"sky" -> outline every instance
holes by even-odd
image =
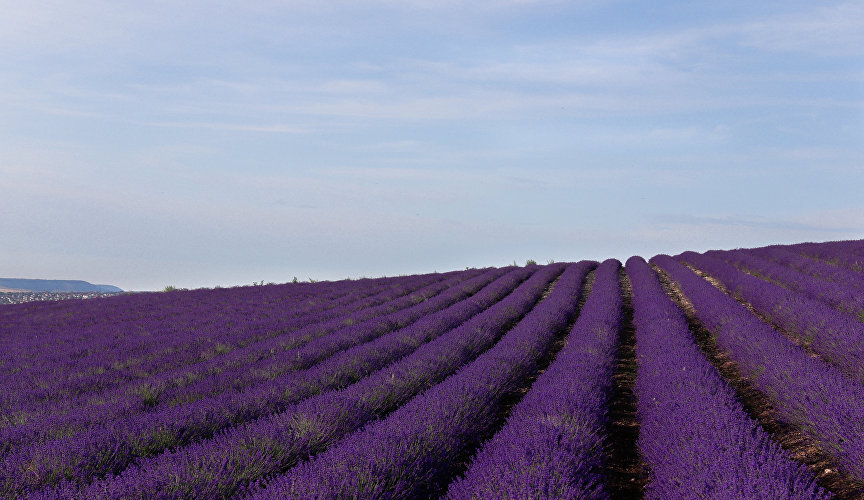
[[[579,260],[786,243],[864,238],[864,5],[860,2],[772,1],[338,0],[163,1],[123,2],[96,0],[0,1],[0,277],[78,279],[134,290],[228,286],[265,282],[409,274],[518,263]]]

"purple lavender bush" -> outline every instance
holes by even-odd
[[[802,294],[811,299],[821,301],[830,306],[860,319],[864,318],[864,291],[844,283],[826,281],[771,261],[770,258],[762,258],[752,252],[740,251],[708,251],[705,255],[719,258],[750,274],[798,293]]]
[[[646,490],[646,498],[683,500],[697,498],[724,500],[830,498],[815,482],[815,477],[803,465],[792,460],[744,410],[736,398],[735,392],[702,354],[692,338],[685,316],[666,294],[653,270],[640,257],[631,257],[627,262],[627,271],[632,283],[638,369],[634,392],[637,399],[637,417],[641,424],[638,446],[648,465],[650,477]]]
[[[237,391],[229,391],[210,398],[201,399],[184,405],[164,408],[158,411],[142,414],[138,418],[114,420],[90,427],[69,437],[33,443],[4,457],[0,463],[0,477],[5,479],[4,490],[24,492],[62,480],[85,482],[93,478],[122,471],[134,458],[153,455],[167,448],[183,445],[212,435],[222,429],[278,411],[294,400],[294,395],[285,393],[279,378]],[[294,353],[298,360],[314,355],[320,357],[375,339],[388,331],[424,317],[470,292],[457,286],[452,288],[448,294],[419,303],[412,307],[366,323],[349,326],[304,347]],[[495,289],[503,288],[499,293],[506,293],[512,286],[512,280]],[[524,277],[528,270],[520,269],[514,272]],[[479,287],[484,281],[478,281],[474,286]]]
[[[411,307],[413,315],[419,316],[431,312],[439,304],[445,304],[466,297],[502,274],[505,270],[492,270],[467,281],[457,277],[416,290],[409,295],[323,322],[317,322],[294,332],[250,345],[236,350],[210,362],[193,364],[182,370],[173,370],[132,386],[122,386],[113,391],[100,394],[92,404],[80,403],[71,413],[48,405],[41,420],[31,415],[26,424],[0,430],[3,445],[7,451],[28,442],[39,442],[60,436],[70,436],[86,428],[118,419],[140,418],[145,414],[177,407],[184,403],[215,397],[228,391],[244,394],[249,398],[241,403],[247,410],[257,403],[265,408],[289,400],[279,386],[288,378],[301,376],[293,371],[309,369],[341,345],[324,335],[346,329],[342,337],[362,339],[359,329],[374,323],[376,317]],[[407,321],[404,315],[380,324],[381,328],[389,328]],[[257,394],[244,391],[257,385],[259,389]]]
[[[651,261],[660,267],[676,282],[693,305],[699,319],[712,333],[720,349],[736,362],[743,375],[774,402],[779,415],[786,423],[794,425],[817,442],[823,451],[834,457],[840,469],[855,478],[864,480],[864,386],[849,379],[834,367],[809,355],[783,335],[761,321],[733,298],[723,293],[682,264],[665,255],[657,255]]]
[[[514,409],[506,424],[475,456],[464,477],[451,484],[446,496],[450,499],[495,498],[606,498],[604,467],[607,417],[621,316],[622,299],[619,278],[620,261],[608,259],[597,268],[590,295],[568,337],[567,344]]]
[[[793,251],[789,247],[780,245],[750,249],[746,252],[784,266],[789,267],[816,278],[820,280],[851,288],[853,290],[864,291],[864,274],[847,268],[835,266],[817,259],[811,258]]]
[[[489,430],[496,424],[503,397],[523,384],[536,367],[537,361],[551,345],[557,332],[566,326],[575,309],[581,285],[588,268],[584,264],[569,266],[550,294],[492,348],[454,375],[415,398],[382,420],[369,425],[332,448],[269,483],[266,488],[256,492],[251,498],[413,498],[434,496],[441,493],[450,477],[450,467],[454,456],[476,444],[477,436]]]
[[[64,498],[148,498],[153,490],[175,497],[203,496],[208,497],[227,497],[240,491],[251,482],[285,471],[303,458],[322,450],[345,435],[392,411],[424,389],[438,382],[491,346],[505,332],[508,325],[526,313],[541,296],[545,288],[564,269],[559,265],[527,269],[531,277],[514,290],[514,286],[525,277],[518,275],[481,291],[476,298],[455,304],[421,327],[442,329],[447,332],[419,348],[408,356],[370,374],[358,382],[341,390],[327,392],[292,405],[283,411],[224,431],[210,439],[139,461],[117,476],[109,477],[85,488],[68,481],[53,491],[47,489],[43,493]]]
[[[688,251],[675,258],[689,263],[719,280],[730,292],[751,304],[756,311],[769,318],[787,331],[799,337],[803,342],[836,366],[855,381],[864,382],[864,341],[864,324],[852,317],[835,310],[825,304],[750,275],[738,270],[733,266],[711,256]]]

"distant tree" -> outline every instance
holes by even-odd
[[[526,266],[533,265],[537,265],[536,261],[532,259],[528,259],[526,262]]]
[[[295,275],[292,280],[292,283],[298,283],[298,279]]]
[[[161,291],[166,292],[176,291],[177,289],[176,287],[172,285],[168,285]]]

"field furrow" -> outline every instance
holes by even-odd
[[[837,311],[823,303],[742,272],[731,265],[713,257],[693,252],[686,252],[676,258],[687,263],[716,279],[735,296],[750,304],[756,312],[775,323],[785,331],[793,335],[807,347],[835,366],[851,379],[860,383],[864,382],[864,345],[861,341],[864,336],[864,324],[855,318]]]
[[[667,296],[654,272],[641,258],[631,258],[626,264],[633,288],[633,302],[639,372],[636,387],[641,432],[638,445],[652,472],[645,496],[652,499],[691,498],[770,498],[774,499],[825,498],[831,496],[816,484],[815,477],[801,464],[794,461],[744,410],[738,401],[735,392],[702,354],[690,334],[688,323],[682,311]]]
[[[847,378],[836,368],[808,355],[783,335],[761,321],[731,297],[723,293],[682,264],[667,256],[656,256],[651,260],[662,268],[680,287],[695,309],[696,315],[715,336],[718,346],[738,364],[743,375],[751,379],[754,385],[774,402],[781,418],[813,438],[824,452],[834,457],[838,470],[860,481],[864,478],[864,405],[864,386]]]
[[[281,477],[273,479],[267,486],[252,493],[251,498],[374,498],[379,497],[402,498],[428,497],[443,493],[449,480],[452,460],[464,450],[477,445],[478,436],[489,432],[499,421],[504,397],[522,385],[536,368],[539,359],[551,346],[557,333],[565,327],[576,309],[580,288],[589,267],[574,264],[564,273],[551,294],[490,349],[457,373],[413,399],[383,420],[372,424]]]
[[[603,263],[596,270],[590,295],[567,338],[567,344],[515,408],[502,429],[484,445],[473,459],[464,477],[451,484],[446,496],[453,499],[486,498],[585,498],[608,495],[605,478],[605,446],[609,439],[606,433],[608,408],[612,391],[622,304],[619,276],[620,262],[611,260]]]
[[[177,408],[185,403],[195,403],[195,409],[247,397],[246,403],[241,404],[250,415],[257,408],[267,408],[290,401],[283,386],[291,380],[304,377],[300,370],[306,370],[342,349],[382,332],[399,328],[471,294],[502,274],[505,270],[492,270],[482,275],[464,282],[458,277],[419,290],[409,296],[322,323],[312,324],[296,332],[251,345],[220,358],[218,363],[189,365],[186,370],[175,370],[130,387],[122,387],[113,394],[99,396],[93,404],[75,406],[70,414],[45,409],[46,418],[8,429],[1,433],[4,450],[10,450],[27,442],[40,442],[56,437],[69,437],[86,428],[98,425],[106,425],[113,420],[136,418],[140,422],[149,420],[151,414],[182,414]]]
[[[338,440],[369,422],[393,411],[418,393],[438,382],[493,345],[511,324],[527,312],[540,297],[547,286],[562,270],[559,265],[539,271],[503,299],[482,312],[473,309],[467,320],[454,321],[447,332],[400,360],[372,373],[358,382],[339,391],[330,392],[302,401],[280,413],[233,429],[210,440],[143,461],[121,475],[96,484],[84,491],[84,497],[110,497],[115,491],[132,498],[145,498],[153,488],[182,497],[198,490],[215,497],[233,495],[254,482],[285,471],[309,455],[322,451]],[[61,496],[69,496],[66,489]]]

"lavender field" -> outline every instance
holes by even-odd
[[[643,258],[491,268],[387,278],[118,295],[109,298],[0,305],[0,498],[359,498],[519,498],[783,499],[864,498],[864,240],[803,244]]]

